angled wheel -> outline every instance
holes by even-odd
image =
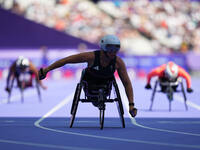
[[[36,88],[39,99],[40,102],[42,102],[41,93],[39,85],[37,81],[38,80],[35,80],[36,84]]]
[[[115,79],[114,78],[113,86],[114,84],[115,91],[117,98],[117,105],[118,111],[122,125],[123,128],[125,128],[125,122],[124,118],[123,114],[124,116],[124,111],[122,103],[120,94],[118,86]]]
[[[8,99],[7,103],[10,103],[10,100],[13,87],[15,78],[14,76],[11,82],[10,91],[8,94]]]
[[[158,80],[156,80],[152,94],[150,107],[149,110],[152,111],[153,103],[155,95],[158,82]]]
[[[78,82],[76,89],[73,100],[71,111],[70,127],[71,128],[72,128],[76,114],[78,106],[79,101],[82,88],[82,85],[79,83]]]
[[[167,94],[166,92],[167,96],[167,97],[169,101],[169,111],[171,111],[171,103],[173,99],[173,90],[171,86],[168,86],[167,89]]]
[[[186,95],[183,84],[181,81],[181,90],[183,94],[185,107],[186,111],[188,110],[187,101]]]
[[[21,103],[24,103],[24,96],[25,82],[23,80],[22,82],[19,88],[20,88],[21,98]]]

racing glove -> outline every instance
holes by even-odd
[[[40,68],[39,73],[38,71],[39,80],[41,80],[45,78],[46,77],[46,73],[45,75],[43,68]]]
[[[11,91],[12,90],[8,87],[6,87],[5,89],[9,94]]]
[[[133,106],[133,108],[129,108],[129,112],[132,117],[135,117],[137,114],[137,108],[134,107],[134,103],[129,103],[129,105],[130,107]]]
[[[194,92],[193,91],[193,89],[191,88],[187,88],[187,92],[190,93]]]
[[[146,83],[145,89],[151,89],[151,85],[148,83],[147,85]]]

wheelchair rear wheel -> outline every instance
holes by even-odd
[[[104,119],[105,109],[101,109],[103,110],[100,110],[100,129],[103,129],[104,125]]]
[[[38,92],[39,101],[42,102],[41,94],[39,84],[37,81],[38,80],[35,80],[36,84],[37,94]]]
[[[10,91],[8,94],[8,99],[7,103],[10,103],[11,95],[14,83],[15,78],[14,76],[11,82]]]
[[[82,88],[81,84],[79,83],[78,82],[76,89],[73,101],[71,111],[71,117],[70,124],[70,128],[72,128],[74,121],[78,106],[79,101]]]
[[[187,101],[186,103],[187,100],[186,95],[183,84],[181,81],[181,90],[183,94],[185,107],[186,111],[188,110]]]
[[[125,124],[124,115],[123,117],[124,113],[123,107],[120,94],[119,89],[116,83],[116,80],[114,80],[114,85],[113,83],[114,86],[117,98],[117,102],[118,106],[117,105],[118,111],[122,125],[123,128],[125,128]]]

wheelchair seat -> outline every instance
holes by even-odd
[[[90,82],[83,80],[82,82],[84,91],[86,96],[89,97],[97,97],[98,93],[99,93],[99,89],[102,89],[104,92],[104,94],[106,97],[110,95],[112,87],[112,81],[108,81],[103,83],[96,83]]]
[[[103,79],[101,80],[94,80],[90,79],[86,80],[87,79],[82,76],[80,82],[77,84],[73,100],[71,109],[71,113],[70,128],[74,125],[73,124],[78,106],[79,102],[90,102],[99,109],[100,113],[99,117],[100,119],[100,129],[103,129],[104,121],[104,112],[106,107],[106,103],[111,102],[116,102],[118,105],[118,110],[122,125],[123,129],[125,127],[125,123],[123,115],[124,115],[124,112],[122,104],[121,98],[117,84],[115,79],[113,75],[113,77],[108,79],[108,80]],[[111,98],[111,93],[112,89],[115,93],[115,98]],[[83,90],[85,97],[83,98],[81,98],[81,93]]]

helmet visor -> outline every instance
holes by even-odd
[[[115,52],[119,51],[120,47],[120,45],[108,44],[107,43],[106,48],[107,52]]]

